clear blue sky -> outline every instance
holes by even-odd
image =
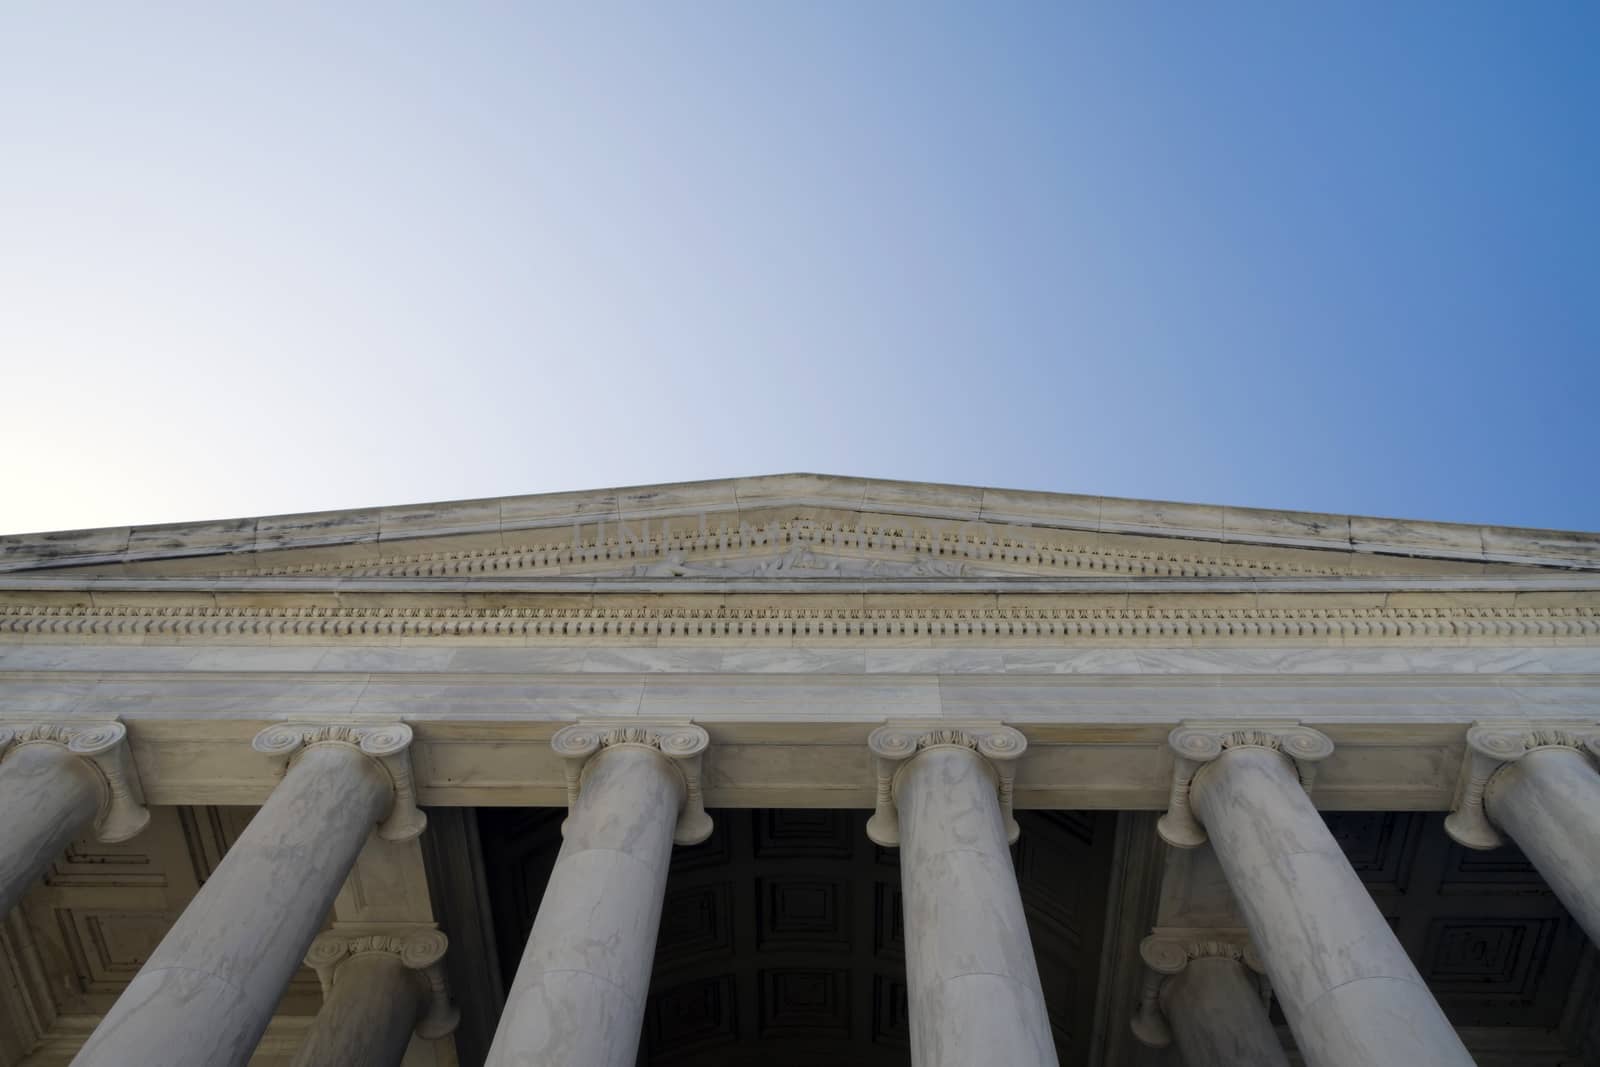
[[[1365,514],[1600,530],[1600,4],[936,4],[872,3],[160,5],[12,3],[0,13],[0,532],[197,519],[800,470]]]

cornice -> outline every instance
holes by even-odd
[[[529,531],[567,529],[579,523],[628,523],[714,514],[734,521],[778,510],[815,509],[859,516],[903,515],[961,523],[1022,524],[1035,528],[1143,535],[1233,544],[1325,549],[1361,553],[1589,569],[1600,567],[1600,534],[1389,519],[801,474],[782,475],[218,521],[0,536],[0,570],[23,570],[412,540],[461,535],[505,536]]]
[[[992,577],[938,578],[841,578],[697,577],[651,578],[581,576],[539,578],[401,577],[353,578],[312,576],[184,577],[0,577],[0,593],[258,593],[281,594],[348,593],[412,594],[507,593],[554,594],[605,594],[614,593],[711,595],[735,593],[827,594],[850,593],[923,594],[1225,593],[1510,592],[1600,592],[1600,575],[1540,574],[1524,576],[1406,576],[1295,578],[1251,577],[1214,579],[1077,577],[1073,578]]]

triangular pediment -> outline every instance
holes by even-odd
[[[425,550],[334,558],[306,558],[321,553],[269,552],[219,572],[227,577],[324,575],[354,578],[766,578],[792,580],[837,578],[1162,577],[1312,577],[1454,570],[1448,563],[1389,560],[1318,550],[1251,549],[1189,540],[1106,535],[1012,527],[995,529],[902,516],[878,516],[878,523],[859,525],[802,515],[769,521],[675,526],[668,521],[615,528],[585,527],[562,539],[524,541],[498,548],[442,542]]]
[[[1168,577],[1200,578],[1454,575],[1600,569],[1600,535],[1380,519],[804,475],[781,476],[226,521],[0,537],[0,570],[12,574],[115,574],[127,576],[318,576],[360,578],[514,577],[814,579]]]

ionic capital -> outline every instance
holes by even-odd
[[[1146,970],[1137,1013],[1131,1022],[1133,1033],[1141,1043],[1154,1047],[1165,1047],[1172,1042],[1171,1030],[1161,1006],[1161,992],[1168,980],[1186,969],[1192,960],[1208,958],[1218,958],[1236,961],[1253,973],[1264,1006],[1270,1005],[1271,991],[1263,963],[1251,942],[1247,931],[1240,929],[1194,929],[1162,928],[1155,931],[1141,942],[1140,951]]]
[[[1480,850],[1493,849],[1505,843],[1505,838],[1489,819],[1486,799],[1500,770],[1533,751],[1552,748],[1575,750],[1593,762],[1600,761],[1600,722],[1477,722],[1468,730],[1466,751],[1454,809],[1445,821],[1445,828],[1450,837],[1463,846]]]
[[[94,826],[97,840],[108,843],[126,841],[139,833],[149,823],[150,815],[144,803],[142,788],[127,740],[127,728],[118,720],[81,722],[11,722],[0,724],[0,763],[10,753],[27,745],[49,745],[56,746],[79,758],[97,774],[101,796]]]
[[[955,725],[941,724],[885,725],[874,730],[868,739],[868,746],[874,757],[876,780],[875,810],[867,825],[867,834],[874,843],[887,847],[900,843],[899,821],[896,798],[903,771],[917,754],[931,749],[956,748],[975,752],[994,777],[1008,841],[1014,843],[1021,833],[1013,813],[1015,762],[1027,748],[1026,738],[1013,727],[994,724]]]
[[[284,774],[306,750],[323,745],[344,745],[355,749],[373,760],[389,778],[392,788],[392,807],[378,827],[378,835],[385,840],[400,841],[416,837],[426,828],[427,818],[417,804],[409,750],[413,737],[412,729],[404,723],[385,723],[284,723],[266,727],[255,736],[251,746],[257,752],[284,759]]]
[[[612,723],[578,723],[562,728],[552,738],[551,745],[564,762],[569,810],[577,802],[590,761],[602,751],[612,748],[642,748],[658,752],[683,781],[684,796],[673,835],[675,845],[692,845],[705,841],[713,831],[712,819],[705,810],[702,789],[702,757],[709,744],[709,736],[703,728],[693,724],[631,723],[625,726]]]
[[[1169,734],[1168,743],[1176,756],[1168,811],[1158,820],[1157,829],[1162,840],[1177,848],[1196,848],[1208,841],[1206,831],[1195,816],[1191,804],[1191,785],[1200,769],[1230,749],[1257,748],[1276,752],[1291,762],[1303,788],[1309,791],[1314,781],[1316,764],[1331,755],[1334,749],[1333,741],[1319,731],[1294,722],[1266,723],[1189,722],[1181,724]]]
[[[318,934],[307,953],[304,961],[316,971],[325,1001],[332,993],[342,965],[353,958],[376,955],[393,957],[423,984],[428,1006],[416,1028],[418,1036],[430,1040],[443,1037],[454,1031],[459,1021],[459,1011],[450,1001],[447,981],[442,961],[448,947],[447,935],[431,926],[418,924],[373,926],[363,924],[338,928]]]

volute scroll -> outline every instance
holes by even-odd
[[[1317,764],[1332,755],[1335,744],[1325,734],[1296,722],[1266,723],[1186,722],[1169,733],[1168,743],[1175,756],[1168,811],[1158,820],[1157,831],[1162,840],[1173,847],[1191,849],[1205,844],[1209,837],[1192,810],[1191,791],[1195,777],[1203,767],[1219,759],[1227,750],[1243,748],[1257,748],[1276,752],[1292,762],[1302,787],[1309,792],[1314,784]]]
[[[100,790],[100,800],[93,826],[97,840],[106,843],[119,843],[133,838],[147,826],[151,817],[145,803],[141,783],[128,741],[126,725],[115,719],[99,721],[37,722],[39,721],[0,723],[0,762],[12,751],[28,745],[40,744],[56,746],[77,757],[97,774]]]
[[[608,748],[631,747],[653,750],[663,756],[680,778],[684,787],[684,797],[672,838],[677,845],[697,845],[710,837],[714,823],[705,808],[703,794],[703,755],[709,745],[709,735],[702,727],[689,723],[578,723],[561,728],[552,738],[551,746],[563,760],[569,810],[575,805],[582,789],[585,773],[593,758]]]
[[[876,728],[868,738],[868,746],[874,757],[875,773],[875,809],[867,824],[867,835],[874,843],[887,847],[897,846],[900,841],[899,816],[895,798],[897,786],[904,769],[917,754],[930,749],[956,748],[974,751],[993,775],[1008,842],[1015,843],[1021,833],[1014,815],[1014,783],[1016,762],[1027,750],[1027,740],[1021,732],[1009,726],[994,724],[953,725],[947,724],[891,724]]]

